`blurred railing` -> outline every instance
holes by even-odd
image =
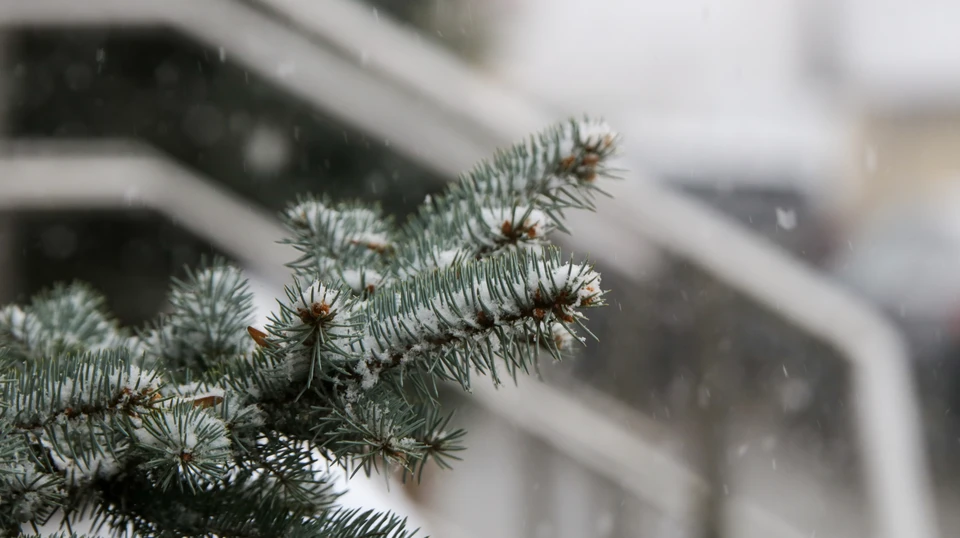
[[[361,68],[358,57],[346,58],[309,35],[291,31],[290,26],[245,2],[232,0],[83,0],[0,0],[0,28],[129,25],[169,27],[215,50],[222,49],[224,55],[317,110],[391,143],[393,147],[424,167],[453,176],[463,170],[463,163],[471,163],[485,156],[496,147],[497,138],[477,131],[477,126],[438,107],[426,105],[414,94],[379,75],[375,69]],[[459,133],[454,139],[447,136],[450,131]]]
[[[238,61],[318,109],[374,135],[389,139],[398,151],[449,176],[465,168],[497,146],[507,144],[557,119],[488,84],[464,66],[385,20],[341,0],[260,0],[266,11],[226,0],[152,2],[148,0],[30,0],[1,0],[0,26],[107,24],[167,25],[214,47],[222,47]],[[886,538],[935,538],[938,534],[932,512],[933,503],[907,355],[899,334],[870,308],[722,217],[645,179],[632,175],[611,188],[614,198],[604,202],[602,214],[578,217],[569,246],[589,252],[589,238],[615,228],[622,242],[647,239],[690,260],[837,349],[852,366],[856,414],[876,536]],[[271,276],[288,256],[267,246],[282,232],[273,219],[258,213],[158,155],[125,147],[65,152],[58,146],[7,145],[0,150],[0,207],[127,206],[135,201],[166,213]],[[668,514],[684,510],[684,499],[711,494],[694,473],[644,441],[643,431],[627,431],[600,413],[548,386],[528,384],[522,392],[508,394],[477,390],[478,401],[547,440],[585,466],[624,485]],[[737,536],[773,537],[806,535],[742,498],[729,501]],[[595,252],[602,264],[629,271],[624,261]],[[299,34],[275,19],[279,13],[302,27]],[[364,61],[343,52],[363,52]],[[209,214],[218,214],[223,220],[211,223]],[[89,181],[67,181],[79,175]]]

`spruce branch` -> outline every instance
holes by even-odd
[[[76,534],[78,533],[67,531],[69,532],[57,532],[50,534],[25,534],[21,535],[21,538],[88,538],[88,535],[84,534]]]
[[[217,417],[202,408],[189,403],[181,403],[162,413],[145,414],[136,430],[129,433],[138,440],[137,446],[145,453],[140,468],[144,471],[164,489],[175,487],[194,491],[217,483],[228,471],[231,461],[230,440],[224,423]]]
[[[402,277],[515,248],[536,248],[545,244],[545,235],[555,229],[566,230],[562,225],[563,211],[567,209],[592,209],[595,194],[601,192],[596,184],[596,179],[614,177],[608,162],[616,152],[618,137],[604,122],[585,119],[570,121],[547,130],[507,150],[498,152],[491,161],[482,162],[440,196],[430,198],[420,211],[402,230],[397,248],[398,270]]]
[[[94,515],[97,522],[112,528],[130,526],[138,536],[152,536],[253,537],[262,538],[287,535],[291,529],[301,525],[304,517],[316,517],[317,509],[305,514],[298,510],[292,510],[281,500],[266,495],[277,490],[263,487],[269,482],[256,475],[230,473],[215,485],[194,491],[183,491],[157,488],[155,483],[139,475],[129,475],[110,484],[110,488],[106,489]]]
[[[306,524],[290,533],[290,538],[411,538],[418,532],[407,530],[405,519],[392,514],[360,509],[344,509],[340,508],[323,514],[316,520]]]
[[[452,469],[451,460],[461,460],[455,453],[465,450],[462,441],[466,434],[464,429],[450,429],[450,423],[453,418],[454,414],[443,415],[436,406],[423,406],[417,414],[422,417],[421,425],[413,431],[412,435],[423,447],[418,454],[414,455],[406,461],[403,467],[403,480],[409,477],[415,478],[418,483],[427,464],[432,463],[443,469]]]
[[[243,332],[253,319],[253,304],[247,281],[240,270],[227,264],[222,259],[216,259],[210,265],[199,270],[188,270],[186,279],[174,279],[169,299],[174,311],[160,320],[156,327],[141,336],[140,347],[152,363],[160,365],[181,379],[197,376],[251,349],[252,344]]]
[[[9,305],[0,310],[0,345],[5,345],[23,362],[51,356],[60,353],[90,351],[115,348],[124,345],[127,336],[107,310],[104,297],[85,284],[74,283],[69,285],[58,285],[48,291],[38,294],[28,306]]]
[[[449,459],[456,459],[453,453],[464,449],[460,443],[465,433],[462,429],[448,430],[450,416],[444,416],[433,402],[415,404],[386,385],[377,390],[361,395],[350,395],[327,408],[315,408],[317,420],[312,430],[319,447],[328,455],[330,460],[353,473],[363,470],[368,476],[382,466],[397,466],[403,469],[405,475],[419,476],[426,461],[437,461],[444,467]]]
[[[443,379],[454,380],[469,391],[471,370],[493,375],[498,381],[497,364],[504,361],[511,375],[519,369],[524,371],[535,362],[539,348],[530,345],[533,341],[555,351],[567,341],[553,338],[553,324],[577,324],[583,316],[581,308],[601,306],[603,301],[599,275],[588,265],[562,262],[558,249],[551,248],[538,252],[518,251],[472,264],[427,273],[387,289],[370,301],[363,311],[367,321],[365,335],[350,349],[363,357],[348,368],[348,376],[366,390],[376,384],[382,372],[402,366],[424,370]]]
[[[356,472],[362,469],[369,475],[382,463],[386,465],[405,465],[408,459],[417,458],[426,447],[413,436],[420,422],[409,409],[407,413],[399,413],[392,404],[405,405],[394,398],[350,403],[345,410],[333,409],[328,411],[315,428],[319,439],[323,439],[319,447],[329,453],[334,462]]]
[[[21,538],[88,538],[88,535],[84,534],[76,534],[78,533],[67,531],[69,532],[57,532],[50,534],[25,534],[21,535]]]
[[[31,460],[28,450],[24,446],[17,449],[18,457],[5,465],[4,473],[0,473],[0,535],[17,536],[20,524],[31,523],[45,523],[67,497],[60,478],[54,474],[46,473],[37,470],[35,462]]]
[[[159,379],[155,371],[141,369],[129,359],[126,350],[116,350],[68,355],[68,360],[42,358],[26,365],[22,371],[15,372],[10,380],[0,387],[0,394],[6,406],[0,412],[0,417],[18,430],[29,430],[43,427],[59,420],[118,413],[131,416],[147,411],[158,398]]]
[[[541,354],[560,359],[584,330],[584,310],[605,304],[599,275],[589,263],[565,259],[549,243],[549,232],[560,230],[565,209],[591,209],[598,179],[613,176],[609,163],[619,137],[602,123],[586,119],[561,124],[480,164],[398,229],[375,208],[310,196],[301,198],[282,215],[301,257],[292,264],[293,278],[264,327],[252,327],[253,309],[249,287],[240,269],[217,259],[173,282],[170,313],[134,336],[116,324],[100,295],[83,285],[58,286],[27,304],[0,308],[0,536],[43,522],[61,510],[66,522],[90,514],[98,524],[147,536],[328,537],[411,537],[404,520],[390,514],[340,509],[327,469],[332,463],[352,472],[400,468],[404,478],[419,478],[428,462],[444,468],[457,458],[465,434],[439,405],[440,383],[450,381],[469,391],[474,375],[487,375],[496,383],[536,370]]]
[[[362,320],[357,317],[358,299],[346,286],[329,286],[322,284],[319,280],[305,286],[300,280],[295,280],[293,286],[285,288],[286,301],[278,303],[279,311],[268,318],[266,348],[267,353],[278,353],[293,360],[289,365],[295,374],[304,371],[315,372],[318,367],[340,360],[349,353],[347,349],[351,343],[359,338]],[[295,359],[301,356],[308,364],[297,364]]]
[[[284,221],[294,237],[284,241],[298,250],[302,256],[288,265],[300,275],[332,284],[343,283],[359,295],[372,293],[384,278],[385,260],[394,251],[392,223],[382,215],[379,207],[369,207],[354,203],[334,203],[327,198],[312,196],[307,196],[300,199],[283,213]]]
[[[292,510],[305,516],[315,514],[319,511],[331,507],[340,495],[334,488],[329,476],[318,472],[318,468],[324,463],[311,443],[303,441],[295,441],[275,433],[271,433],[261,438],[254,449],[248,452],[238,462],[238,477],[245,477],[248,489],[263,498],[262,502],[273,508]]]

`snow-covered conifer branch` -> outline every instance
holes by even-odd
[[[302,255],[289,265],[300,274],[332,285],[338,281],[348,286],[358,294],[372,293],[384,278],[385,259],[392,254],[394,247],[392,224],[378,208],[354,203],[335,203],[323,197],[308,196],[302,198],[284,213],[284,220],[293,237],[284,242],[293,245]]]
[[[329,507],[335,499],[335,495],[327,495],[326,502],[310,507],[309,512],[293,506],[304,506],[299,500],[291,504],[283,497],[269,497],[268,493],[277,493],[276,487],[269,486],[270,480],[256,474],[230,473],[215,485],[193,491],[179,491],[174,488],[164,490],[157,488],[155,483],[134,476],[116,482],[111,490],[104,492],[105,502],[100,504],[96,517],[110,528],[128,524],[138,536],[233,536],[246,537],[287,536],[291,529],[301,526],[305,518],[311,519]]]
[[[403,466],[403,478],[406,479],[408,475],[419,481],[426,465],[432,463],[443,469],[452,469],[451,460],[461,460],[455,453],[465,450],[462,441],[466,434],[465,430],[459,428],[451,429],[450,424],[453,417],[453,413],[445,415],[435,405],[421,405],[416,414],[422,418],[420,425],[415,429],[412,435],[423,447],[419,452],[405,462]]]
[[[551,128],[505,150],[498,151],[492,160],[483,162],[464,175],[458,183],[453,184],[443,200],[450,201],[472,198],[483,198],[494,201],[525,203],[540,201],[551,208],[590,208],[590,195],[596,188],[596,179],[612,176],[608,161],[616,152],[620,136],[602,121],[586,118],[571,120]]]
[[[190,270],[184,280],[174,279],[169,300],[173,307],[172,313],[162,318],[157,326],[141,336],[138,348],[146,353],[149,360],[181,378],[188,373],[196,376],[252,348],[253,344],[244,331],[253,321],[252,297],[246,279],[238,268],[230,266],[221,260],[216,260],[209,266],[196,271]]]
[[[613,177],[609,162],[617,149],[619,136],[602,121],[583,119],[561,124],[507,150],[498,152],[492,161],[483,162],[463,176],[442,195],[429,199],[418,215],[404,227],[397,249],[398,268],[402,277],[465,260],[480,258],[503,250],[543,246],[545,235],[555,229],[563,230],[562,213],[564,209],[592,209],[594,195],[599,192],[596,179]]]
[[[21,538],[88,538],[88,535],[84,534],[79,534],[72,532],[66,531],[68,532],[57,532],[50,534],[25,534],[21,535]]]
[[[64,352],[109,349],[122,345],[127,337],[107,310],[105,299],[90,287],[79,282],[68,285],[57,285],[51,290],[38,294],[28,306],[10,305],[0,308],[0,345],[5,345],[22,360],[32,360]]]
[[[286,300],[278,304],[279,310],[271,315],[266,329],[270,336],[267,351],[281,354],[292,359],[289,366],[297,371],[305,367],[312,370],[323,361],[341,360],[347,354],[346,347],[359,337],[361,321],[357,316],[357,298],[347,286],[325,285],[318,280],[306,285],[295,279],[294,286],[285,288]],[[305,366],[296,364],[296,358],[301,355],[310,362]]]
[[[366,323],[364,337],[350,348],[361,357],[348,368],[348,375],[364,389],[375,386],[383,372],[400,367],[425,370],[443,378],[456,381],[469,390],[471,370],[491,374],[497,379],[497,364],[503,362],[512,375],[518,367],[524,371],[536,360],[537,346],[531,346],[531,341],[555,348],[564,342],[551,337],[554,324],[575,325],[583,316],[581,309],[604,304],[599,275],[588,265],[562,262],[558,249],[551,248],[540,251],[515,251],[498,257],[427,273],[384,290],[365,306]]]
[[[9,381],[0,386],[0,394],[5,405],[0,411],[0,417],[22,431],[40,428],[63,419],[70,419],[84,416],[120,413],[127,415],[139,414],[152,407],[159,396],[159,382],[156,372],[142,369],[130,361],[124,349],[80,354],[64,360],[58,358],[42,358],[25,365],[22,370],[15,371]]]
[[[16,536],[21,524],[32,522],[44,522],[60,506],[66,497],[61,478],[54,474],[45,473],[37,469],[35,461],[23,436],[19,435],[9,422],[4,422],[0,428],[0,535],[11,535]]]
[[[559,359],[583,331],[584,309],[605,304],[599,275],[589,263],[565,259],[549,243],[548,233],[563,229],[563,210],[591,208],[599,179],[613,176],[609,163],[619,139],[604,123],[585,119],[566,122],[501,153],[467,173],[444,194],[433,198],[399,230],[375,208],[318,197],[302,197],[282,215],[301,257],[292,264],[292,282],[263,327],[251,327],[253,309],[250,291],[241,270],[217,259],[174,282],[170,296],[172,312],[133,336],[115,322],[101,296],[83,285],[58,286],[27,304],[0,307],[0,536],[12,535],[59,512],[68,519],[86,514],[108,527],[146,536],[408,537],[405,521],[392,515],[336,508],[337,494],[324,470],[331,463],[372,474],[383,466],[401,467],[404,477],[418,477],[429,462],[446,468],[463,447],[464,430],[454,428],[439,402],[440,383],[450,380],[469,391],[473,376],[486,373],[496,383],[536,369],[540,354]]]
[[[435,402],[414,403],[385,386],[362,394],[351,394],[321,412],[313,429],[314,436],[322,440],[321,447],[328,452],[333,461],[354,472],[362,470],[369,475],[381,464],[396,465],[404,469],[404,475],[412,474],[418,477],[426,461],[436,461],[446,467],[446,459],[457,459],[451,454],[463,449],[461,442],[465,432],[461,429],[449,429],[450,416],[442,415]]]
[[[290,533],[290,538],[342,538],[365,537],[392,538],[412,538],[417,531],[408,530],[404,519],[392,514],[360,509],[347,509],[339,508],[325,513],[314,521],[306,524]]]
[[[223,422],[205,409],[188,402],[176,405],[164,412],[146,414],[137,428],[131,433],[145,457],[139,467],[157,481],[162,489],[174,488],[194,490],[214,484],[226,474],[231,459],[230,439]]]

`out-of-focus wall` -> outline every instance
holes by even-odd
[[[940,190],[955,185],[960,178],[960,108],[944,107],[917,113],[895,107],[878,107],[863,112],[850,153],[851,163],[848,180],[855,188],[856,196],[851,198],[851,204],[843,210],[847,221],[853,223],[868,220],[889,208],[919,202]]]
[[[760,186],[785,185],[818,196],[844,230],[887,204],[900,204],[931,183],[956,177],[958,137],[954,126],[960,119],[960,4],[944,0],[790,0],[674,1],[597,0],[586,5],[575,0],[528,0],[516,3],[516,14],[498,21],[500,39],[494,42],[487,61],[490,68],[518,87],[571,113],[604,114],[624,132],[629,154],[659,176]]]
[[[880,212],[914,204],[960,178],[960,71],[956,67],[960,61],[960,3],[939,0],[885,0],[878,2],[867,0],[845,0],[833,8],[836,32],[835,54],[841,103],[849,110],[853,132],[845,181],[855,194],[842,212],[851,226],[870,220]]]
[[[949,0],[842,0],[828,5],[834,24],[838,71],[852,100],[851,105],[875,108],[925,109],[929,111],[958,104],[960,87],[960,39],[957,28],[960,23],[960,4]]]
[[[0,298],[8,298],[13,296],[18,287],[18,274],[13,270],[14,264],[14,258],[17,254],[17,237],[14,227],[14,219],[7,215],[0,215]],[[0,133],[5,133],[7,129],[6,122],[6,110],[9,103],[9,91],[5,77],[0,77]],[[0,69],[7,68],[7,58],[6,35],[0,31]]]
[[[488,65],[512,84],[569,113],[603,114],[625,133],[626,153],[655,174],[713,181],[721,179],[767,186],[774,184],[820,189],[834,172],[843,133],[831,98],[812,66],[823,53],[819,47],[825,40],[818,28],[822,3],[802,0],[738,0],[719,2],[684,0],[669,2],[598,0],[587,4],[573,0],[529,0],[517,3],[517,14],[500,22],[500,39],[493,44]]]

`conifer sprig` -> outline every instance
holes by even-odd
[[[339,508],[326,513],[321,517],[304,525],[290,534],[290,538],[343,538],[366,537],[391,538],[411,538],[418,532],[407,529],[405,520],[393,514],[376,512],[371,510]]]
[[[112,413],[137,414],[149,407],[159,398],[159,379],[155,371],[141,369],[130,361],[125,350],[109,351],[66,355],[67,360],[42,358],[25,365],[24,370],[16,371],[0,388],[0,394],[5,405],[0,411],[0,418],[20,431],[40,428],[63,419],[71,419],[83,416],[101,416]]]
[[[293,246],[301,253],[300,257],[288,265],[300,274],[329,283],[341,281],[359,295],[372,293],[383,279],[387,260],[395,248],[391,221],[385,218],[378,207],[370,207],[355,203],[335,203],[324,197],[304,196],[283,214],[285,224],[292,233],[292,237],[284,241]]]
[[[365,306],[366,331],[358,343],[350,347],[363,357],[349,367],[348,372],[365,390],[375,385],[384,370],[405,366],[424,370],[442,378],[456,381],[469,390],[471,371],[491,373],[497,381],[497,364],[502,361],[525,370],[536,360],[538,348],[530,345],[531,341],[544,341],[548,347],[558,344],[558,340],[543,337],[556,323],[573,324],[582,318],[581,308],[603,305],[599,274],[584,264],[563,263],[557,249],[539,251],[517,251],[492,259],[427,273],[384,290]]]
[[[15,355],[18,362],[22,363],[53,354],[67,352],[93,351],[114,348],[123,344],[127,337],[107,309],[105,299],[90,287],[80,282],[67,285],[59,284],[52,289],[38,294],[27,308],[16,305],[9,305],[0,309],[0,338],[6,345],[10,354]]]
[[[441,196],[431,197],[416,216],[403,227],[397,247],[398,268],[401,276],[415,275],[432,268],[442,267],[516,248],[539,247],[546,244],[546,234],[555,229],[566,231],[562,224],[563,211],[567,209],[593,209],[593,197],[600,191],[596,184],[598,179],[615,177],[608,161],[615,153],[619,137],[602,121],[585,119],[570,121],[547,130],[509,149],[498,152],[491,161],[481,163],[465,174]]]
[[[218,260],[198,270],[188,270],[186,279],[174,279],[169,299],[173,308],[172,313],[158,322],[155,327],[141,335],[137,350],[145,353],[149,362],[163,367],[179,379],[202,376],[204,372],[250,350],[253,344],[244,332],[253,321],[254,313],[252,298],[247,281],[239,269]]]
[[[100,295],[84,285],[58,286],[27,304],[0,308],[0,536],[11,535],[60,513],[69,520],[87,515],[105,526],[145,535],[353,538],[364,536],[403,538],[414,535],[396,515],[337,508],[338,494],[325,470],[331,464],[368,474],[392,467],[417,480],[428,463],[447,468],[463,448],[464,432],[439,405],[440,384],[448,380],[468,391],[476,375],[487,375],[496,383],[535,370],[542,354],[559,359],[584,329],[584,310],[605,304],[599,275],[589,263],[564,258],[549,242],[549,232],[561,229],[564,210],[591,208],[599,179],[613,177],[609,162],[619,138],[604,123],[585,119],[561,124],[481,163],[398,228],[376,208],[311,196],[302,197],[282,215],[301,258],[291,264],[292,280],[264,327],[252,327],[253,299],[241,270],[217,259],[173,282],[170,295],[172,310],[148,328],[132,334],[117,325]]]

